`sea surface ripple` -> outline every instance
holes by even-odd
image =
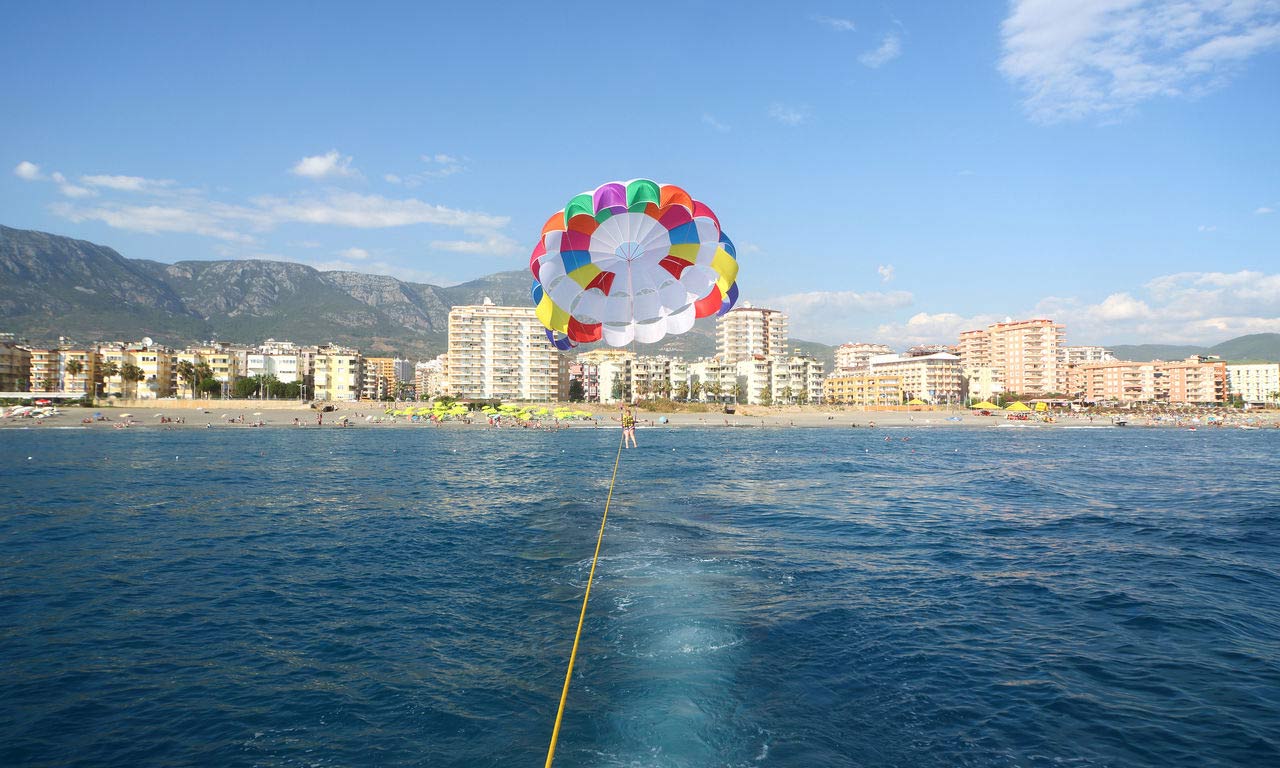
[[[640,449],[624,454],[555,765],[559,766],[1277,766],[1280,757],[1280,431],[814,429],[644,429]],[[0,766],[497,766],[542,764],[618,438],[616,430],[524,431],[260,429],[0,432]]]

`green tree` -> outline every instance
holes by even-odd
[[[741,381],[735,383],[732,389],[732,393],[735,403],[745,400],[747,395],[747,386]]]
[[[620,376],[614,378],[611,391],[611,395],[614,400],[622,400],[625,393],[624,382]]]
[[[697,402],[700,401],[703,395],[704,386],[705,386],[703,382],[694,380],[689,386],[689,400]]]
[[[770,386],[765,386],[761,393],[761,405],[769,406],[773,404],[773,400],[772,391]]]
[[[201,380],[198,388],[200,392],[211,397],[221,397],[222,389],[222,383],[216,379],[210,376]]]
[[[673,389],[673,396],[676,401],[686,401],[689,397],[689,386],[687,382],[681,381],[682,382],[677,382]]]
[[[568,399],[572,402],[580,402],[584,401],[585,397],[584,389],[582,381],[578,379],[572,379],[569,384]]]
[[[120,367],[120,375],[125,384],[126,394],[128,393],[128,389],[131,385],[133,389],[133,397],[137,398],[137,384],[146,378],[145,372],[138,366],[132,363],[126,363]]]
[[[780,394],[781,403],[785,404],[789,404],[793,402],[794,396],[792,388],[788,385],[782,388],[779,394]]]
[[[702,388],[705,396],[713,401],[718,402],[720,397],[722,388],[719,382],[710,381],[705,383],[704,383]]]
[[[262,381],[260,377],[237,377],[232,381],[231,392],[232,397],[237,398],[248,398],[254,396],[259,390],[262,385]]]

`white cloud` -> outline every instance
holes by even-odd
[[[356,247],[352,247],[339,252],[339,256],[346,259],[358,261],[367,261],[370,257],[370,253],[364,249]]]
[[[942,343],[955,345],[961,332],[985,327],[1004,318],[986,314],[967,316],[949,312],[932,313],[920,312],[913,315],[903,323],[885,323],[878,326],[874,334],[875,338],[866,340],[887,344],[896,349],[902,350],[916,345]]]
[[[830,291],[813,291],[780,296],[764,300],[763,305],[782,310],[789,315],[791,334],[799,338],[834,343],[849,340],[845,336],[853,332],[853,328],[866,324],[866,316],[908,306],[913,300],[912,294],[905,291],[880,292]]]
[[[1092,317],[1105,322],[1113,322],[1143,319],[1151,317],[1152,313],[1150,308],[1145,302],[1135,298],[1127,292],[1110,294],[1104,301],[1097,305],[1089,307],[1086,311]]]
[[[74,222],[97,220],[115,228],[154,234],[165,233],[182,233],[197,234],[229,241],[246,243],[253,242],[253,238],[230,227],[225,219],[213,213],[169,206],[141,206],[110,204],[93,207],[74,207],[66,203],[56,203],[50,207],[54,213]]]
[[[479,240],[440,240],[432,241],[430,245],[431,249],[459,253],[486,256],[508,256],[515,255],[521,252],[521,245],[513,239],[503,234],[493,233],[485,236]]]
[[[1001,73],[1024,93],[1025,107],[1033,120],[1043,123],[1123,115],[1145,100],[1160,97],[1194,97],[1223,85],[1245,59],[1280,43],[1280,6],[1272,0],[1015,0],[1002,26],[1003,53],[999,66]]]
[[[397,185],[402,183],[401,177],[395,174],[385,174],[383,178],[386,182]]]
[[[457,281],[448,279],[436,273],[412,268],[384,261],[366,262],[355,262],[340,259],[322,262],[296,261],[321,271],[332,271],[355,272],[393,277],[403,281],[443,286],[456,285]]]
[[[809,112],[807,107],[793,107],[778,103],[775,103],[770,106],[769,113],[769,117],[782,124],[794,127],[802,124],[808,121],[809,117]]]
[[[85,175],[80,177],[80,182],[88,187],[105,188],[120,191],[154,193],[165,191],[173,187],[173,180],[149,179],[143,177],[122,175]]]
[[[893,279],[895,271],[895,267],[892,265],[881,265],[877,267],[877,272],[880,276],[883,282],[887,283]]]
[[[711,113],[704,113],[702,117],[702,123],[710,127],[714,130],[721,133],[729,132],[730,128],[728,125],[718,120]]]
[[[1263,215],[1270,214],[1274,212],[1274,208],[1267,206],[1260,206],[1253,212],[1258,215]]]
[[[351,168],[352,157],[341,155],[335,148],[321,155],[308,156],[301,159],[291,170],[294,175],[317,179],[322,178],[345,177],[357,176],[358,172]]]
[[[1217,231],[1216,225],[1208,225],[1202,224],[1197,227],[1197,231],[1204,233],[1209,233]]]
[[[413,198],[403,199],[391,199],[380,195],[336,192],[324,197],[309,197],[288,199],[268,197],[257,198],[253,202],[257,205],[265,219],[272,222],[297,222],[367,228],[396,227],[423,224],[490,231],[503,228],[510,220],[506,217],[461,210],[428,203]]]
[[[20,178],[29,181],[39,180],[43,178],[39,165],[24,160],[18,163],[13,170],[13,173]]]
[[[859,56],[859,62],[871,68],[878,68],[901,55],[901,42],[899,36],[895,34],[889,34],[884,37],[880,46]]]
[[[812,19],[818,23],[840,32],[853,32],[856,28],[855,22],[852,20],[834,17],[816,16]]]

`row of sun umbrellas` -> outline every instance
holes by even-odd
[[[560,420],[588,419],[592,417],[591,412],[560,407],[550,409],[544,406],[522,406],[510,404],[503,404],[498,406],[486,405],[478,412],[487,417],[495,416],[508,417],[524,421],[536,419],[552,418]],[[385,414],[400,417],[430,417],[434,415],[437,419],[454,419],[467,416],[471,412],[465,404],[457,403],[446,403],[438,401],[429,406],[413,407],[386,410]]]
[[[1036,403],[1034,409],[1023,402],[1016,401],[1003,408],[1002,407],[988,401],[984,401],[969,406],[970,409],[1001,410],[1016,412],[1043,411],[1047,411],[1048,407],[1046,403]]]

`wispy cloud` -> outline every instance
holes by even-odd
[[[1088,0],[1014,0],[1001,29],[1003,49],[999,70],[1024,93],[1024,105],[1033,121],[1051,123],[1093,117],[1122,116],[1146,100],[1159,97],[1193,97],[1222,86],[1245,60],[1280,43],[1280,5],[1270,0]]]
[[[856,25],[854,21],[849,19],[823,16],[813,16],[813,21],[840,32],[852,32],[856,30]]]
[[[351,167],[352,157],[341,155],[338,150],[332,149],[324,154],[304,157],[293,166],[290,172],[298,176],[315,179],[357,176],[358,172]]]
[[[877,267],[877,273],[880,275],[882,282],[887,283],[893,279],[895,271],[895,266],[891,265],[881,265]]]
[[[913,300],[912,294],[905,291],[882,292],[878,291],[859,292],[855,291],[814,291],[778,296],[764,300],[763,305],[783,310],[789,315],[792,334],[798,337],[813,340],[828,340],[865,320],[868,315],[890,311],[910,305]]]
[[[859,61],[864,65],[871,68],[878,68],[898,57],[901,53],[901,41],[899,36],[895,34],[887,34],[882,40],[880,46],[859,56]]]
[[[1257,215],[1263,215],[1270,214],[1274,212],[1274,208],[1267,206],[1260,206],[1253,212]]]
[[[384,181],[391,184],[414,188],[420,186],[427,181],[434,179],[441,179],[461,173],[466,170],[466,159],[444,153],[422,154],[419,159],[427,167],[419,169],[407,174],[386,173],[383,177]]]
[[[176,184],[172,180],[160,179],[150,179],[138,176],[118,175],[84,175],[79,178],[81,183],[89,187],[110,189],[118,191],[149,193],[161,192],[171,189]]]
[[[40,166],[34,163],[25,160],[18,163],[13,170],[13,173],[20,178],[29,181],[35,181],[43,178],[41,171]]]
[[[769,117],[778,122],[784,125],[795,127],[805,123],[809,120],[809,111],[807,107],[802,107],[790,106],[779,103],[775,103],[770,106],[769,113]]]
[[[503,234],[495,233],[483,237],[478,240],[437,240],[431,242],[430,247],[434,250],[485,256],[510,256],[521,252],[521,245],[513,239]]]
[[[356,247],[352,247],[341,251],[338,254],[341,258],[358,261],[367,261],[370,257],[370,253],[365,249]]]
[[[714,130],[721,133],[725,133],[730,131],[730,126],[722,122],[709,113],[704,113],[701,119],[703,124],[707,125]]]
[[[53,213],[76,223],[92,220],[100,221],[114,228],[136,231],[150,234],[171,233],[196,234],[232,242],[251,243],[255,239],[234,227],[237,223],[217,213],[163,205],[125,205],[113,203],[91,206],[74,206],[68,203],[55,203],[49,207]]]
[[[1210,225],[1202,224],[1197,226],[1197,231],[1203,233],[1211,233],[1217,231],[1217,225]]]

